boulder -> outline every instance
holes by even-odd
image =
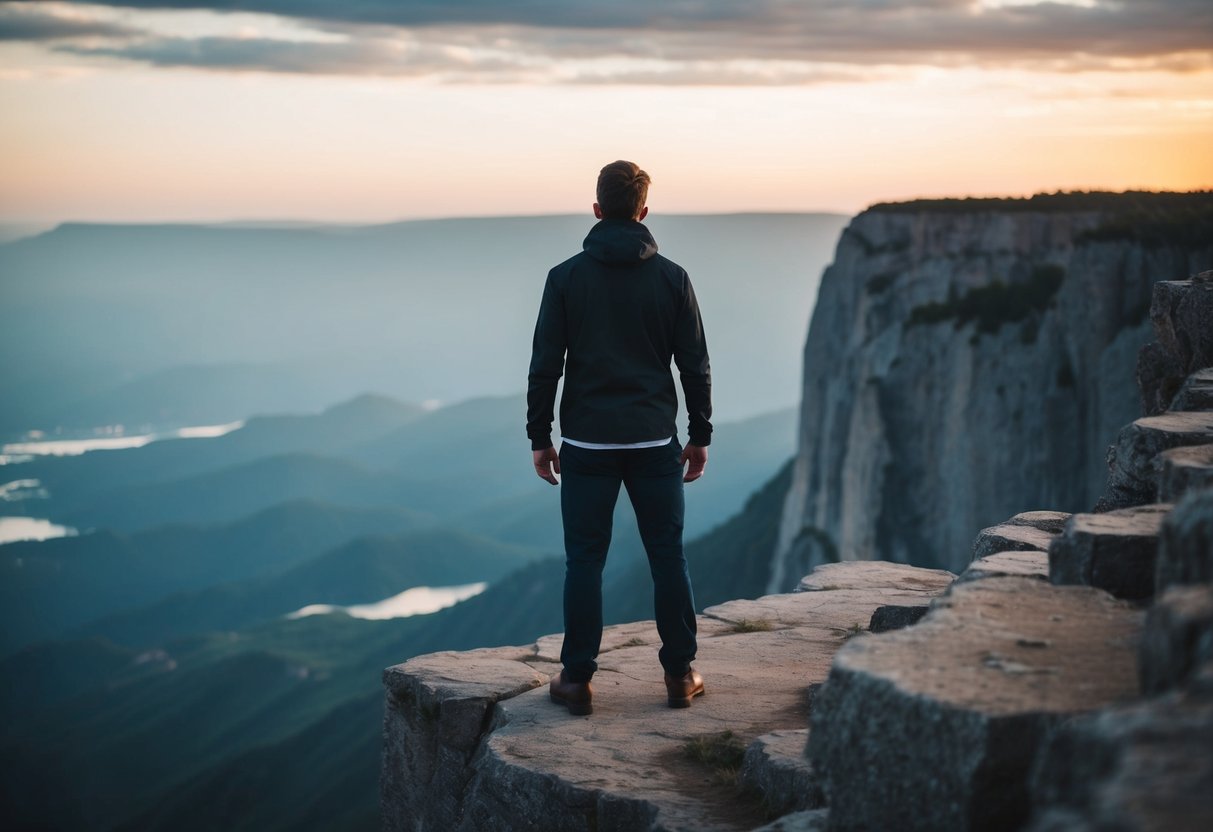
[[[485,829],[526,829],[538,832],[640,832],[662,830],[750,830],[771,820],[771,810],[786,811],[820,805],[821,791],[803,752],[811,691],[825,679],[838,647],[862,637],[874,610],[890,602],[922,605],[944,590],[950,575],[892,564],[833,564],[829,580],[844,588],[785,594],[715,605],[698,618],[700,641],[695,667],[704,675],[706,692],[687,709],[669,709],[656,652],[659,642],[652,621],[607,627],[594,681],[594,711],[590,717],[574,717],[550,700],[545,682],[558,670],[559,635],[546,636],[531,647],[418,657],[385,672],[388,694],[383,780],[384,830],[475,832]],[[892,585],[879,583],[879,574],[897,575]]]
[[[824,806],[824,794],[815,772],[805,753],[809,729],[775,731],[758,737],[747,748],[739,776],[742,785],[762,795],[763,802],[769,814],[778,816]]]
[[[1002,552],[1013,551],[1034,551],[1047,552],[1049,545],[1056,534],[1029,525],[1005,523],[982,529],[974,540],[972,556],[974,560]]]
[[[1158,414],[1172,408],[1172,402],[1189,375],[1197,370],[1213,366],[1213,282],[1206,278],[1207,272],[1186,281],[1161,281],[1154,284],[1150,312],[1150,317],[1156,340],[1140,351],[1137,368],[1137,378],[1146,414]]]
[[[424,820],[426,829],[453,829],[458,825],[462,812],[463,793],[472,775],[466,764],[479,745],[483,731],[496,704],[547,683],[550,678],[522,662],[531,652],[526,648],[501,648],[428,654],[383,670],[386,698],[380,790],[384,829],[411,829]]]
[[[888,591],[918,591],[932,593],[942,592],[955,579],[956,575],[944,570],[930,569],[886,561],[869,561],[865,560],[823,564],[817,567],[800,581],[795,591],[800,592],[842,589]]]
[[[1188,681],[1199,668],[1213,661],[1213,585],[1172,586],[1149,608],[1143,632],[1140,655],[1140,679],[1142,691],[1149,696],[1179,687]]]
[[[873,613],[868,628],[871,633],[881,633],[910,626],[918,622],[927,612],[929,608],[927,605],[886,605],[876,609]]]
[[[1172,401],[1169,409],[1185,411],[1213,410],[1213,366],[1195,372],[1189,375]]]
[[[1165,502],[1177,502],[1185,494],[1190,491],[1213,488],[1213,444],[1168,449],[1160,454],[1161,468],[1159,490],[1159,500]]]
[[[1091,587],[1062,587],[1027,578],[993,578],[954,585],[949,595],[936,599],[928,616],[912,628],[849,640],[837,654],[825,686],[815,703],[809,741],[810,758],[824,780],[833,829],[966,830],[1016,829],[1028,818],[1028,778],[1032,760],[1051,730],[1068,718],[1126,700],[1137,692],[1136,655],[1142,615],[1130,605]]]
[[[1032,796],[1036,810],[1030,832],[1096,831],[1137,832],[1205,832],[1213,827],[1213,697],[1194,689],[1076,719],[1062,726],[1047,744],[1032,777]]]
[[[1166,518],[1161,527],[1156,575],[1156,583],[1159,591],[1175,584],[1213,583],[1213,489],[1204,489],[1187,494]]]
[[[1027,577],[1048,581],[1049,574],[1048,551],[1032,550],[1024,551],[1005,551],[975,560],[969,566],[958,578],[957,582],[965,582],[993,577]]]
[[[1079,584],[1098,587],[1122,598],[1143,599],[1154,595],[1159,530],[1165,516],[1173,507],[1169,504],[1153,504],[1095,514],[1074,514],[1063,533],[1054,539],[1048,553],[1050,581],[1055,584]]]
[[[1106,492],[1096,507],[1096,511],[1104,511],[1155,502],[1159,491],[1162,462],[1159,455],[1170,448],[1198,445],[1213,444],[1213,412],[1199,411],[1195,412],[1169,412],[1136,420],[1122,428],[1115,443],[1108,450],[1108,484]]]
[[[1037,510],[1019,513],[1005,521],[1005,525],[1012,525],[1029,526],[1053,534],[1060,534],[1071,515],[1066,512],[1046,510]]]

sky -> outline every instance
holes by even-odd
[[[0,1],[0,222],[297,220],[381,222],[420,217],[588,212],[598,168],[618,158],[634,160],[651,174],[650,209],[673,213],[822,210],[852,213],[874,202],[927,196],[1020,195],[1063,189],[1192,189],[1213,187],[1213,2],[1204,0],[653,0],[228,0],[131,0],[109,3]]]

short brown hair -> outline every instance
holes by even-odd
[[[601,169],[597,182],[597,201],[605,219],[636,219],[646,204],[648,187],[651,182],[649,175],[633,162],[621,160],[609,164]]]

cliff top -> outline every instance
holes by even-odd
[[[752,829],[772,814],[811,807],[771,802],[812,799],[811,776],[803,757],[809,703],[805,689],[826,679],[835,652],[853,636],[865,632],[876,609],[889,606],[923,608],[953,581],[950,573],[895,564],[870,562],[833,565],[819,570],[821,580],[806,591],[729,602],[706,609],[699,619],[700,649],[695,666],[704,674],[706,693],[688,710],[668,709],[656,650],[660,641],[652,621],[619,625],[605,630],[592,717],[574,717],[548,700],[547,680],[559,670],[560,635],[541,638],[534,646],[432,654],[386,669],[383,677],[389,693],[384,778],[385,828],[479,829],[483,828],[590,829]],[[742,763],[753,777],[784,781],[784,786],[750,783],[754,799],[739,799],[736,778]]]
[[[1068,212],[1146,210],[1180,211],[1213,208],[1213,190],[1201,190],[1186,192],[1154,191],[1130,191],[1121,192],[1105,191],[1080,191],[1037,193],[1029,197],[964,197],[926,198],[895,202],[882,202],[871,205],[863,213],[955,213],[1006,212]]]

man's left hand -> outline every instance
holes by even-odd
[[[535,472],[541,478],[554,485],[559,485],[556,475],[560,474],[560,462],[558,454],[554,447],[550,446],[545,449],[533,451],[533,457]]]
[[[688,444],[684,448],[681,455],[681,463],[688,466],[684,476],[684,482],[688,483],[698,479],[704,474],[708,458],[708,450],[706,446],[697,446]]]

